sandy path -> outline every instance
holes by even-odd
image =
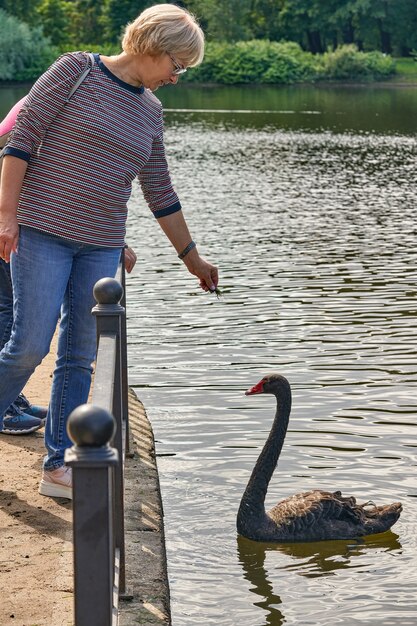
[[[37,491],[41,473],[42,458],[44,454],[43,434],[42,430],[27,436],[0,436],[0,576],[2,583],[2,595],[0,605],[0,624],[4,626],[11,624],[22,626],[59,626],[72,624],[72,510],[69,501],[42,497]],[[51,379],[55,358],[55,344],[50,353],[37,369],[25,389],[25,393],[32,402],[46,405],[49,398]]]

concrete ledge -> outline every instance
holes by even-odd
[[[134,458],[127,458],[125,466],[125,511],[127,592],[133,594],[133,601],[123,601],[119,604],[120,612],[119,626],[170,624],[169,591],[167,574],[162,502],[160,493],[159,480],[156,464],[153,432],[143,405],[138,399],[135,393],[129,389],[129,420],[131,435],[131,450]]]

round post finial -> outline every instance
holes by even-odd
[[[67,426],[67,432],[72,441],[79,447],[102,447],[108,445],[114,435],[116,427],[115,417],[105,409],[93,405],[83,404],[73,410],[69,416]]]
[[[113,278],[105,277],[96,282],[94,286],[93,293],[96,300],[98,304],[118,304],[123,296],[123,288],[119,281]]]

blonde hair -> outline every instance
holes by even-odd
[[[122,47],[125,52],[136,54],[147,54],[153,56],[158,56],[164,53],[168,53],[172,55],[185,65],[191,67],[198,65],[203,60],[204,52],[204,35],[194,16],[184,9],[172,4],[158,4],[145,10],[131,23],[127,24],[122,40]]]

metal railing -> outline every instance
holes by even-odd
[[[123,255],[115,278],[104,278],[97,282],[93,292],[97,303],[92,312],[96,319],[98,347],[91,403],[79,406],[70,415],[68,421],[68,433],[74,444],[65,454],[65,463],[73,469],[73,535],[74,557],[74,626],[118,626],[118,599],[126,596],[124,509],[124,460],[129,447],[128,424],[128,396],[124,261]]]

